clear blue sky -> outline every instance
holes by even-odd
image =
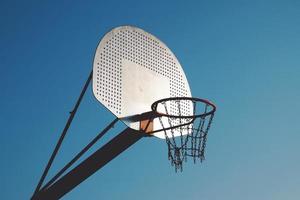
[[[296,0],[245,1],[136,1],[42,1],[1,1],[0,6],[0,92],[0,159],[0,199],[21,200],[30,197],[79,93],[92,67],[92,62],[95,49],[101,37],[111,28],[121,25],[135,25],[155,35],[167,44],[173,51],[183,66],[191,87],[193,96],[211,99],[217,104],[218,109],[208,140],[206,161],[200,165],[188,164],[184,165],[184,172],[175,174],[167,159],[167,149],[164,141],[152,138],[144,138],[63,198],[67,200],[96,199],[118,200],[123,199],[138,199],[239,200],[298,200],[300,195],[300,158],[299,154],[300,128],[299,121],[300,103],[300,2]],[[90,88],[50,173],[50,176],[66,162],[108,123],[113,119],[113,115],[96,102]],[[120,122],[109,136],[104,138],[103,143],[125,127]],[[94,150],[102,144],[97,144]]]

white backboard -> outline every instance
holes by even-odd
[[[93,92],[97,100],[110,110],[114,115],[123,120],[126,125],[136,130],[140,130],[140,123],[125,120],[126,117],[145,113],[151,111],[151,106],[153,102],[163,98],[174,97],[191,97],[191,93],[190,88],[183,70],[180,64],[174,55],[166,45],[154,36],[138,28],[130,26],[122,26],[113,29],[104,36],[98,45],[94,59],[93,70]],[[191,115],[193,111],[191,107],[183,109],[183,115]],[[159,130],[161,127],[157,120],[154,120],[153,128]],[[169,111],[173,114],[177,112],[175,105],[170,105]],[[158,132],[153,134],[160,138],[165,138],[164,132]]]

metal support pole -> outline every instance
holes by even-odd
[[[70,113],[70,115],[64,129],[62,133],[50,158],[46,166],[42,175],[36,188],[34,194],[36,194],[40,189],[44,181],[51,166],[57,154],[60,147],[67,132],[74,117],[80,104],[83,97],[85,93],[92,78],[93,73],[91,72],[85,84],[77,101],[74,108]]]
[[[60,198],[73,189],[82,182],[113,159],[132,145],[144,136],[141,132],[128,128],[126,129],[94,153],[65,175],[50,186],[44,190],[37,192],[30,200],[56,200]]]
[[[102,131],[88,144],[68,163],[48,182],[40,189],[43,190],[44,190],[54,183],[64,172],[68,169],[82,156],[102,137],[107,133],[107,131],[111,129],[118,120],[118,118],[117,118],[114,120]]]

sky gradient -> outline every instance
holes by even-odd
[[[185,71],[193,96],[209,99],[216,103],[218,109],[208,137],[205,162],[195,165],[190,162],[184,165],[184,172],[176,174],[167,159],[167,148],[164,140],[152,138],[144,138],[77,187],[63,198],[67,200],[94,199],[125,200],[143,199],[234,200],[298,200],[300,195],[300,158],[299,154],[300,128],[299,124],[300,100],[300,2],[295,0],[244,1],[128,1],[0,1],[0,48],[0,123],[1,127],[0,138],[0,199],[29,199],[47,162],[62,129],[85,81],[92,68],[94,52],[101,37],[112,28],[121,25],[131,25],[139,27],[156,36],[166,44],[177,57]],[[90,86],[88,91],[50,172],[50,177],[67,162],[104,127],[115,117],[94,99]],[[114,130],[92,149],[89,154],[126,127],[122,123],[118,123]]]

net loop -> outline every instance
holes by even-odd
[[[168,149],[168,158],[177,173],[178,170],[182,171],[182,164],[190,158],[194,159],[193,160],[195,164],[198,159],[201,163],[205,158],[205,150],[208,132],[211,126],[214,115],[216,109],[215,105],[208,101],[203,99],[188,97],[176,97],[172,98],[168,98],[157,101],[152,104],[152,110],[158,114],[159,121],[164,132]]]

